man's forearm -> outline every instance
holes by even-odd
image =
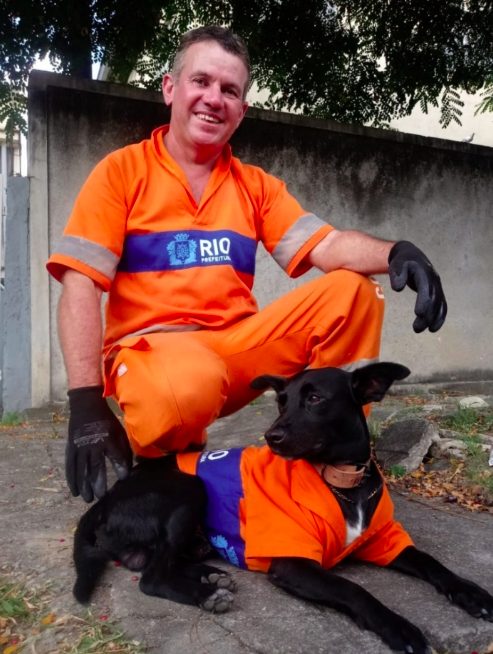
[[[69,389],[102,384],[101,363],[102,331],[101,306],[101,291],[91,279],[75,271],[69,270],[65,274],[63,280],[63,288],[58,307],[58,332],[66,369]]]
[[[386,273],[388,269],[388,255],[395,242],[377,239],[362,232],[349,230],[345,231],[333,230],[311,251],[310,260],[312,264],[324,272],[340,269],[352,270],[366,275]]]

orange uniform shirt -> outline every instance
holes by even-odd
[[[411,538],[393,516],[393,503],[385,486],[379,503],[366,531],[349,545],[345,545],[346,529],[344,516],[333,494],[312,465],[302,460],[287,461],[272,453],[268,446],[197,453],[177,454],[179,469],[190,474],[197,474],[204,479],[210,501],[206,525],[211,542],[225,559],[242,567],[267,572],[274,557],[301,557],[314,560],[328,570],[348,555],[383,566],[387,565],[406,547],[413,544]]]
[[[169,126],[163,126],[153,132],[151,138],[111,153],[96,166],[81,189],[59,245],[48,261],[47,268],[55,278],[60,279],[67,268],[86,274],[105,290],[110,292],[106,310],[105,347],[126,336],[155,331],[206,327],[217,328],[229,325],[255,312],[257,308],[252,292],[257,242],[261,241],[281,266],[293,277],[302,274],[309,266],[305,256],[333,228],[312,214],[308,214],[288,192],[282,182],[254,166],[241,164],[226,145],[198,205],[194,199],[185,175],[166,150],[162,139]]]

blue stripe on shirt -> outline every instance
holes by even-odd
[[[205,484],[207,493],[207,503],[205,525],[208,539],[219,555],[234,565],[246,569],[245,556],[245,544],[240,534],[239,504],[243,494],[240,466],[243,448],[233,448],[228,450],[205,451],[200,457],[196,469],[196,473]]]
[[[142,234],[131,234],[126,237],[122,256],[118,266],[118,272],[146,272],[176,270],[188,268],[218,265],[229,265],[239,272],[254,275],[255,269],[255,257],[257,244],[255,240],[229,230],[206,231],[202,230],[184,230],[180,231],[158,232]]]

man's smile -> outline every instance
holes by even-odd
[[[199,119],[209,123],[218,124],[222,122],[219,118],[203,113],[196,113],[195,116]]]

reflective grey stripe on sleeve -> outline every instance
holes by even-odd
[[[311,236],[322,227],[328,224],[313,214],[308,214],[298,219],[287,231],[276,246],[271,255],[281,267],[286,270],[291,260]]]
[[[97,243],[84,238],[64,235],[54,253],[65,255],[78,260],[96,270],[111,280],[114,278],[117,265],[119,261],[119,257],[110,250]]]

